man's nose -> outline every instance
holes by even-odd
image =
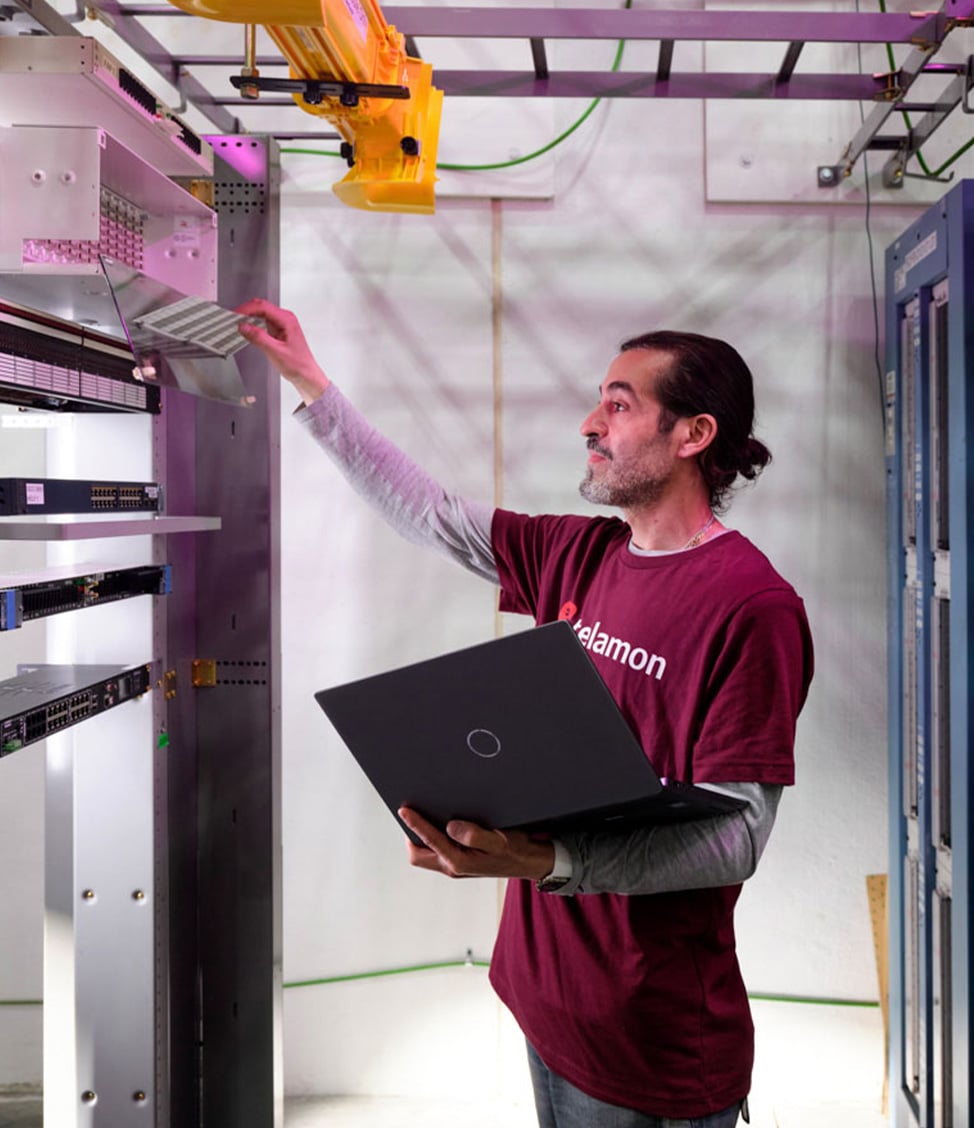
[[[600,404],[583,420],[580,429],[580,433],[585,437],[594,435],[597,436],[605,434],[605,426],[604,413]]]

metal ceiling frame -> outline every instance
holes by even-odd
[[[890,153],[882,175],[887,188],[902,185],[908,161],[959,105],[964,113],[974,112],[968,100],[974,80],[974,56],[961,64],[940,64],[932,61],[953,29],[974,25],[974,0],[946,0],[941,10],[900,13],[689,10],[383,6],[384,18],[404,35],[409,53],[420,57],[420,41],[431,39],[508,39],[525,41],[530,48],[533,70],[434,70],[434,84],[450,97],[647,98],[695,99],[838,100],[875,103],[834,165],[818,167],[818,184],[829,188],[850,175],[860,155],[873,149]],[[172,54],[141,22],[147,18],[192,18],[170,4],[126,4],[113,0],[98,0],[86,6],[78,0],[78,18],[94,11],[171,86],[223,133],[248,132],[229,107],[293,105],[290,97],[243,101],[239,95],[216,95],[193,71],[241,65],[242,56]],[[551,71],[545,45],[552,40],[656,41],[660,47],[653,71]],[[785,45],[778,71],[771,73],[678,72],[673,69],[675,44],[682,42],[779,42]],[[885,44],[911,47],[910,53],[897,69],[882,74],[798,73],[797,66],[806,43]],[[13,4],[54,35],[78,30],[41,0],[12,0]],[[947,83],[933,100],[907,102],[906,96],[918,78],[931,75],[943,77]],[[901,133],[880,132],[893,113],[924,115]],[[262,67],[285,66],[282,57],[257,57]],[[297,130],[288,137],[319,137],[323,134]]]

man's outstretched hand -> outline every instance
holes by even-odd
[[[263,299],[253,299],[238,306],[235,312],[246,316],[263,319],[266,329],[247,321],[241,322],[239,332],[266,355],[282,376],[296,388],[306,405],[316,401],[329,385],[330,381],[313,356],[297,317],[290,311],[284,310]]]

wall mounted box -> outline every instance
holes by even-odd
[[[191,130],[95,38],[76,36],[0,37],[0,125],[101,126],[166,176],[200,177],[212,175],[212,150],[206,141]]]
[[[217,214],[100,127],[14,126],[0,129],[0,273],[0,290],[6,298],[118,336],[121,328],[98,256],[105,255],[184,293],[213,301],[216,295],[217,265]]]

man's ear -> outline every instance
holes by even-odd
[[[716,438],[718,429],[715,417],[709,414],[700,414],[684,418],[680,421],[684,429],[684,434],[677,452],[678,457],[691,458],[695,457],[702,453]]]

